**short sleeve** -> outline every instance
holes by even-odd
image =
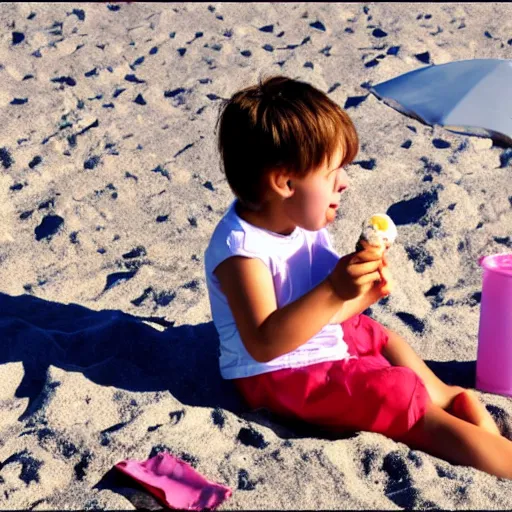
[[[266,266],[270,268],[270,258],[266,255],[253,250],[246,242],[246,233],[242,230],[226,230],[221,228],[216,230],[205,253],[205,271],[213,277],[213,273],[219,264],[231,257],[236,256],[241,256],[249,258],[257,258],[263,261]]]

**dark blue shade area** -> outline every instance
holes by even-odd
[[[442,285],[435,285],[430,288],[424,295],[427,297],[434,297],[438,295],[446,289],[446,285],[440,284]]]
[[[434,263],[434,259],[432,255],[422,246],[417,245],[415,246],[408,246],[404,249],[407,255],[412,262],[414,266],[414,270],[420,274],[423,274],[427,268],[427,267],[431,267]]]
[[[154,300],[156,305],[164,307],[171,303],[175,298],[176,297],[176,293],[172,292],[168,292],[162,291],[164,292],[156,293],[154,295]]]
[[[452,146],[451,145],[449,142],[442,139],[436,138],[438,139],[433,139],[432,143],[436,149],[446,149]]]
[[[79,21],[84,21],[85,19],[85,14],[84,10],[74,8],[71,14],[72,14],[76,15]]]
[[[420,333],[424,331],[425,327],[424,322],[419,319],[415,316],[409,313],[403,312],[397,312],[396,315],[415,332]]]
[[[19,217],[22,220],[26,220],[24,219],[30,218],[33,213],[34,210],[27,210],[29,211],[22,212]]]
[[[326,29],[323,23],[319,21],[314,21],[316,22],[310,23],[310,25],[311,27],[321,31],[325,31]]]
[[[39,475],[39,468],[43,465],[43,461],[38,460],[30,456],[28,450],[23,450],[12,455],[3,461],[2,467],[13,463],[18,465],[21,464],[21,471],[18,477],[28,486],[32,482],[39,483],[40,480]]]
[[[132,74],[127,74],[124,79],[129,82],[134,83],[140,84],[142,83],[146,83],[145,81],[137,78],[136,75]]]
[[[240,469],[239,471],[238,478],[238,482],[237,489],[241,491],[249,491],[254,490],[256,486],[256,482],[250,480],[248,472],[244,469]]]
[[[14,162],[14,160],[11,155],[7,148],[3,147],[4,148],[0,148],[0,162],[6,170],[7,169],[11,167],[11,166]]]
[[[143,98],[142,94],[138,94],[134,100],[132,101],[135,103],[141,105],[146,105],[147,103],[145,99]]]
[[[388,498],[401,508],[410,509],[415,508],[418,496],[418,491],[413,487],[413,483],[409,472],[405,458],[398,452],[392,452],[385,456],[382,466],[382,469],[388,478],[384,492]]]
[[[265,440],[262,434],[256,431],[255,429],[244,427],[240,429],[237,439],[243,444],[247,446],[251,446],[259,449],[263,449],[269,445]]]
[[[363,95],[365,96],[356,96],[348,97],[344,105],[344,109],[354,108],[356,107],[367,99],[368,95]]]
[[[25,35],[23,33],[19,32],[13,32],[12,35],[12,44],[15,45],[19,44],[25,39]]]
[[[217,407],[213,410],[211,414],[212,420],[213,423],[221,429],[224,427],[225,423],[226,417],[222,409],[221,409]]]
[[[419,61],[423,63],[428,64],[430,63],[430,56],[429,52],[422,52],[424,53],[416,54],[415,56]]]
[[[338,88],[341,84],[339,82],[335,82],[328,90],[327,93],[329,94],[331,93]]]
[[[128,259],[146,256],[147,255],[146,250],[143,246],[138,246],[130,251],[130,252],[123,254],[122,256],[124,259]]]
[[[44,217],[42,221],[35,229],[35,237],[38,242],[43,239],[50,238],[56,234],[60,227],[64,222],[63,218],[57,215],[50,214]]]
[[[376,160],[372,158],[373,159],[371,159],[364,161],[357,161],[353,162],[354,165],[358,165],[364,169],[368,170],[372,170],[375,168],[376,164]]]
[[[106,286],[105,284],[104,292],[110,289],[124,281],[126,281],[132,278],[137,274],[137,269],[133,271],[125,272],[120,272],[109,274],[107,277]]]
[[[258,29],[263,32],[269,33],[273,32],[274,28],[274,25],[267,25],[260,28]]]
[[[74,86],[76,85],[76,81],[71,77],[63,76],[59,77],[57,77],[50,80],[53,82],[59,83],[66,84],[73,87]]]
[[[377,28],[373,30],[372,35],[377,38],[382,38],[387,36],[387,33],[379,28]]]
[[[394,220],[395,224],[400,225],[412,224],[419,221],[426,213],[432,204],[437,201],[438,196],[436,191],[427,191],[411,199],[398,202],[391,206],[386,213]]]
[[[84,162],[84,169],[88,169],[89,170],[93,169],[97,166],[100,161],[100,158],[97,156],[92,156]]]
[[[186,91],[185,90],[184,88],[179,88],[169,91],[165,91],[164,93],[164,97],[171,98],[172,98]]]
[[[368,68],[374,67],[378,65],[379,64],[379,60],[375,59],[372,59],[364,64],[365,67]]]

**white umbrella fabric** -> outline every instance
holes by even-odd
[[[375,96],[394,109],[429,125],[440,125],[452,132],[488,137],[512,146],[512,60],[492,59],[474,59],[453,62],[440,65],[433,65],[415,70],[374,86],[370,90]]]

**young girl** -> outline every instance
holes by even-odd
[[[278,75],[236,93],[224,104],[219,119],[219,147],[227,180],[236,198],[217,226],[205,253],[205,269],[213,319],[220,338],[220,368],[223,378],[234,380],[251,408],[264,407],[281,416],[299,419],[334,431],[361,430],[376,432],[455,463],[474,467],[497,476],[512,478],[512,442],[502,437],[490,414],[471,391],[442,383],[401,337],[361,313],[392,290],[391,276],[383,250],[365,244],[363,250],[340,257],[333,249],[326,228],[334,219],[348,181],[344,167],[353,160],[358,150],[358,135],[348,115],[322,92],[308,84]]]

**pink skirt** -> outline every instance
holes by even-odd
[[[362,314],[353,317],[342,324],[349,353],[357,358],[319,363],[299,368],[285,369],[234,380],[251,409],[265,408],[282,417],[300,420],[336,432],[357,431],[361,430],[381,433],[397,441],[406,434],[425,413],[426,407],[431,400],[423,382],[417,374],[407,367],[393,366],[381,353],[388,340],[388,333],[381,324]]]

